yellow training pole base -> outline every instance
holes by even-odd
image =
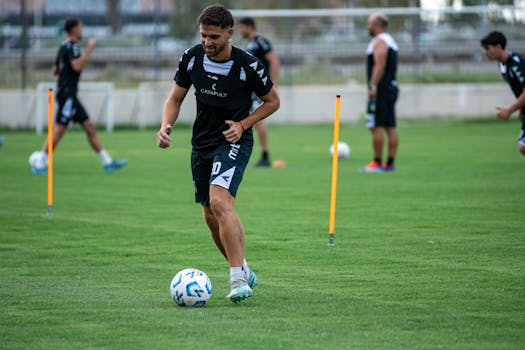
[[[328,246],[330,249],[334,247],[334,234],[329,234]]]

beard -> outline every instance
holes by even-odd
[[[206,55],[210,58],[216,57],[217,56],[221,54],[225,49],[227,45],[227,43],[222,43],[224,44],[217,44],[213,46],[207,48],[203,43],[202,45]]]
[[[368,32],[371,37],[375,37],[376,36],[374,31],[371,29],[369,29]]]

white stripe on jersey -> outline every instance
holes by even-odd
[[[203,59],[204,65],[204,70],[208,73],[216,74],[226,76],[228,75],[233,65],[233,60],[225,62],[215,62],[210,60],[205,54]],[[187,70],[188,72],[192,70],[195,62],[195,57],[192,57],[188,63]],[[246,73],[244,69],[245,68],[241,68],[240,73],[240,81],[246,81]]]
[[[207,55],[204,55],[204,60],[203,58],[204,66],[204,70],[209,73],[222,75],[226,77],[229,73],[233,65],[233,60],[231,60],[224,62],[215,62],[209,59]]]
[[[188,72],[192,70],[193,68],[193,67],[195,60],[195,56],[193,56],[188,63],[187,68],[187,70]]]
[[[398,47],[397,43],[393,37],[388,33],[385,32],[378,35],[371,40],[368,46],[366,51],[367,55],[373,54],[373,51],[375,40],[379,39],[380,40],[384,41],[386,45],[390,48],[395,51],[398,51]]]

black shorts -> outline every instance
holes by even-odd
[[[58,97],[57,100],[59,106],[58,107],[56,118],[56,123],[66,126],[70,123],[71,120],[77,123],[83,124],[89,117],[85,109],[76,96],[70,96],[68,97]]]
[[[209,189],[212,184],[227,189],[235,198],[245,170],[251,155],[253,146],[253,142],[241,142],[243,143],[233,144],[225,143],[212,151],[192,151],[191,159],[192,171],[196,202],[200,203],[204,206],[210,206]]]
[[[398,87],[392,86],[385,89],[379,89],[375,98],[370,98],[368,102],[366,123],[368,128],[383,127],[396,127],[397,123],[396,120],[395,105],[398,97]]]

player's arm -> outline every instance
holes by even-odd
[[[518,111],[525,107],[525,89],[524,89],[520,96],[517,98],[516,102],[507,108],[505,108],[497,107],[497,115],[499,119],[505,120],[509,119],[512,114],[516,111]]]
[[[188,91],[188,89],[180,86],[175,83],[168,98],[167,99],[164,105],[162,115],[162,124],[158,133],[157,134],[157,145],[161,148],[166,148],[170,146],[171,140],[170,136],[172,126],[178,118],[180,110],[181,105]]]
[[[388,52],[388,48],[385,42],[377,39],[374,43],[374,66],[369,84],[369,96],[376,96],[377,91],[377,87],[383,76],[385,71],[386,67]]]
[[[241,121],[242,125],[245,130],[249,128],[268,117],[276,111],[277,111],[280,106],[280,99],[274,85],[269,93],[265,95],[260,97],[263,102],[264,103],[252,113],[248,117]]]
[[[53,75],[57,76],[59,73],[59,69],[57,64],[54,64],[53,67]]]
[[[71,60],[71,66],[76,72],[80,72],[84,67],[92,53],[96,44],[96,39],[94,38],[90,38],[87,43],[86,49],[84,53],[79,57],[75,59]]]
[[[275,85],[278,83],[280,67],[280,61],[276,53],[273,50],[266,53],[265,58],[269,63],[270,65],[270,77],[274,84]]]
[[[272,87],[269,93],[263,96],[259,96],[263,102],[255,111],[246,118],[238,122],[231,121],[231,120],[225,122],[231,127],[223,133],[229,143],[235,143],[239,141],[245,131],[257,123],[263,120],[275,112],[280,106],[280,99],[275,87]]]

